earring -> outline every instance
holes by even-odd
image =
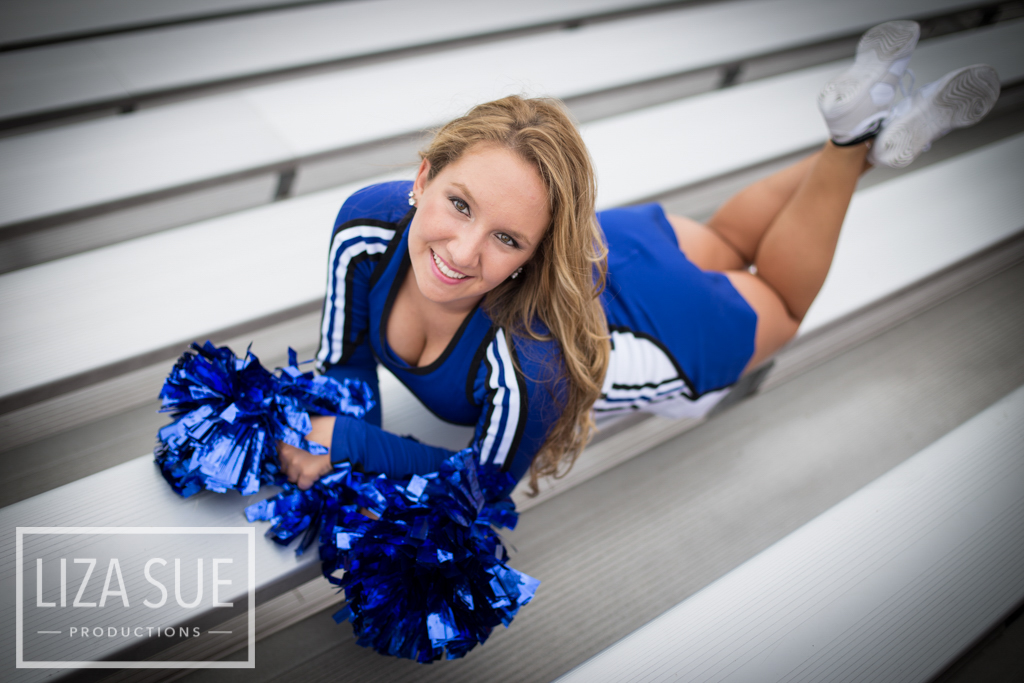
[[[510,279],[514,279],[522,272],[523,268],[524,267],[519,267],[518,269],[511,274]]]
[[[408,194],[408,202],[410,206],[416,206],[416,199],[412,190],[410,190]]]

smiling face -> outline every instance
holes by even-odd
[[[419,292],[428,300],[441,305],[451,312],[469,311],[486,294],[499,285],[533,256],[551,220],[547,190],[536,169],[511,151],[498,145],[480,144],[470,149],[455,162],[447,165],[432,179],[428,180],[430,165],[426,160],[422,161],[413,189],[417,202],[417,210],[411,223],[408,243],[412,268]]]

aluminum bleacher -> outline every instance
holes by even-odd
[[[964,226],[963,215],[975,216],[971,226],[989,242],[1020,230],[1024,207],[1017,185],[999,179],[1024,177],[1024,135],[948,160],[857,195],[844,234],[844,245],[861,239],[870,254],[890,253],[912,257],[920,253],[920,245],[937,230],[952,235]],[[202,496],[195,500],[178,498],[166,486],[154,468],[148,455],[0,510],[0,533],[11,534],[15,526],[59,526],[71,519],[80,527],[116,523],[121,511],[132,510],[133,525],[181,520],[180,524],[228,525],[232,514],[240,515],[244,500],[237,496]],[[569,487],[627,458],[668,438],[687,426],[679,421],[666,426],[667,420],[652,425],[640,424],[590,448],[581,459],[582,467]],[[263,603],[316,577],[317,558],[310,554],[292,561],[291,551],[265,542],[259,548],[258,602]],[[820,324],[828,318],[822,310],[833,304],[843,314],[843,297],[838,305],[829,292],[846,289],[841,276],[854,277],[868,269],[884,280],[901,277],[887,256],[879,256],[830,278],[820,301],[815,303]],[[339,598],[328,596],[326,582],[317,579],[297,606],[294,594],[283,596],[293,602],[292,619]],[[558,492],[548,487],[545,496],[532,500],[517,492],[516,497],[521,509],[527,509]],[[886,213],[890,235],[872,228],[880,211]],[[947,264],[952,254],[937,255],[930,268],[937,269]],[[962,241],[950,245],[950,253],[962,252]],[[944,202],[928,202],[935,194],[945,197]],[[13,582],[13,574],[7,571],[2,581]],[[394,396],[384,394],[385,407]],[[327,601],[310,600],[311,594]],[[109,491],[122,492],[111,498]],[[14,543],[6,543],[9,554]]]
[[[800,57],[813,63],[835,59],[835,40],[846,55],[850,48],[842,39],[854,38],[870,25],[899,16],[927,17],[977,6],[978,2],[909,0],[826,5],[810,0],[752,0],[685,6],[564,31],[519,36],[415,56],[415,78],[404,60],[393,60],[240,89],[135,112],[130,116],[103,118],[0,139],[0,184],[4,192],[0,208],[0,239],[8,244],[0,273],[137,236],[367,177],[366,170],[410,161],[421,130],[445,121],[472,104],[514,91],[583,99],[635,84],[677,78],[672,90],[677,96],[716,88],[727,78],[736,81],[737,65],[810,46],[827,45]],[[757,27],[737,34],[736,25]]]
[[[274,322],[316,314],[322,293],[321,273],[307,264],[325,249],[323,228],[344,197],[369,181],[365,181],[118,244],[0,276],[0,309],[11,324],[0,338],[0,405],[7,408],[0,420],[16,421],[27,431],[36,429],[35,420],[9,415],[13,406],[27,406],[131,372],[162,359],[171,359],[188,340],[207,336],[227,338]],[[582,129],[601,179],[599,206],[606,207],[644,200],[665,191],[755,165],[818,145],[827,137],[813,101],[819,84],[844,66],[840,63],[803,70],[591,123]],[[943,38],[919,48],[915,65],[924,75],[939,75],[967,61],[992,63],[1009,84],[1024,77],[1024,22],[1016,21]],[[56,331],[69,325],[78,330],[75,354],[61,353],[68,342]],[[731,144],[723,146],[716,136],[705,134],[711,124],[723,125]],[[758,111],[758,117],[749,123],[729,125],[741,112]],[[189,262],[189,279],[176,277],[182,262]],[[72,291],[55,283],[79,282]],[[141,380],[152,393],[153,376]],[[122,318],[122,311],[135,311],[130,319]],[[183,279],[170,289],[163,283]],[[273,270],[281,280],[264,277]]]
[[[310,0],[180,0],[172,4],[155,0],[41,0],[31,3],[3,2],[0,6],[0,50],[7,51],[107,34],[242,13],[261,11],[302,4],[307,4]]]
[[[3,81],[0,90],[0,122],[19,123],[100,108],[114,109],[135,106],[143,99],[228,82],[379,54],[531,28],[578,22],[606,14],[667,4],[670,0],[654,0],[638,3],[627,0],[564,0],[555,4],[541,0],[485,5],[465,0],[445,0],[428,4],[407,0],[350,0],[331,2],[308,2],[292,8],[283,3],[276,10],[91,38],[0,54],[0,70],[19,74]],[[143,9],[140,15],[171,14]],[[381,27],[381,31],[366,31],[368,26]],[[116,6],[105,9],[120,12]]]
[[[1019,388],[960,427],[615,645],[557,680],[561,683],[612,683],[677,681],[784,682],[859,680],[927,683],[1024,599],[1020,570],[1024,557],[1024,388]]]
[[[330,72],[212,94],[120,117],[67,125],[0,138],[0,212],[22,210],[47,194],[80,193],[64,204],[6,222],[0,281],[0,450],[9,452],[53,434],[73,434],[105,418],[151,402],[170,363],[188,341],[209,337],[241,349],[251,340],[264,362],[274,364],[289,343],[309,355],[315,339],[329,226],[339,203],[358,186],[410,172],[339,169],[334,154],[385,139],[402,138],[474,102],[513,89],[585,99],[596,92],[639,92],[681,72],[694,77],[684,95],[726,84],[732,86],[651,106],[641,93],[617,115],[588,117],[582,129],[598,168],[601,207],[663,198],[707,182],[746,173],[808,151],[827,137],[813,100],[822,83],[846,62],[819,63],[836,42],[892,16],[932,16],[982,3],[861,3],[855,13],[846,2],[820,14],[794,11],[822,6],[805,0],[711,3],[616,18],[572,30],[494,37]],[[900,174],[856,193],[830,275],[795,344],[779,358],[785,372],[768,376],[777,383],[810,361],[849,347],[849,338],[864,338],[864,315],[967,261],[991,272],[1023,258],[1024,126],[994,140]],[[145,455],[93,474],[69,483],[0,509],[4,539],[18,526],[120,525],[128,508],[134,524],[240,525],[239,497],[175,498]],[[922,41],[913,63],[920,84],[965,63],[989,62],[1010,89],[1024,78],[1024,22],[1011,20]],[[319,580],[314,556],[295,561],[291,552],[258,540],[260,620],[265,634],[338,600]],[[528,509],[692,427],[694,423],[653,418],[608,424],[568,477],[531,499],[515,493],[520,509]],[[464,445],[470,433],[432,418],[392,377],[383,376],[384,426],[453,449]],[[808,63],[798,58],[779,74],[746,81],[736,62],[779,65],[793,48],[832,44]],[[480,70],[462,90],[447,90],[436,81],[402,84],[402,76],[421,68],[448,80],[451,64],[468,64]],[[67,247],[32,257],[30,236],[55,215],[65,220]],[[373,101],[358,108],[344,106],[349,91],[358,91],[361,78],[377,85]],[[711,30],[729,11],[744,17],[730,43]],[[577,17],[613,13],[613,2],[568,4]],[[521,19],[541,4],[519,3],[521,26],[566,20],[567,16]],[[783,7],[792,10],[772,24],[756,18],[751,9]],[[434,98],[421,107],[400,106],[417,87]],[[118,210],[121,221],[145,224],[135,232],[103,225]],[[627,60],[605,48],[616,37],[639,57]],[[935,301],[920,295],[898,313],[904,318]],[[408,44],[443,41],[425,29]],[[282,192],[282,173],[290,173],[288,199],[271,203]],[[294,9],[301,11],[371,4],[350,2]],[[181,30],[214,26],[223,19],[174,27]],[[702,47],[704,62],[679,45]],[[124,491],[131,499],[113,500],[108,491]],[[104,141],[124,146],[103,155]],[[195,217],[230,214],[196,222]]]

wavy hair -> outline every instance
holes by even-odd
[[[572,119],[559,100],[510,96],[478,106],[440,128],[420,156],[430,162],[429,180],[476,145],[486,143],[502,145],[536,168],[547,189],[551,222],[536,251],[518,278],[505,281],[487,294],[482,305],[493,321],[514,336],[539,340],[553,338],[560,344],[562,366],[548,380],[556,386],[558,377],[567,377],[568,387],[551,386],[562,411],[530,467],[530,486],[534,495],[538,492],[538,479],[545,476],[564,477],[596,429],[590,409],[599,396],[611,353],[607,324],[599,296],[605,284],[608,252],[595,216],[596,181],[588,151]],[[534,321],[541,320],[549,333],[536,330]]]

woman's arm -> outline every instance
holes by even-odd
[[[528,342],[521,340],[508,346],[504,332],[500,330],[489,343],[489,362],[481,363],[474,385],[474,398],[480,402],[481,412],[475,431],[474,441],[480,449],[482,462],[498,466],[510,472],[517,481],[525,474],[560,412],[560,396],[564,388],[559,380],[557,346],[554,342]],[[291,482],[308,489],[317,479],[331,471],[334,462],[347,460],[369,472],[381,473],[398,478],[410,475],[435,472],[454,451],[424,444],[388,432],[375,425],[346,416],[312,418],[313,430],[307,438],[330,448],[329,455],[316,456],[302,450],[284,445],[278,446],[282,467]]]
[[[329,454],[317,455],[278,441],[278,451],[283,473],[302,490],[308,489],[317,480],[331,471],[334,462],[347,460],[369,472],[382,473],[390,477],[399,478],[415,474],[424,474],[437,471],[443,461],[456,452],[427,445],[393,434],[367,422],[347,416],[319,416],[311,418],[312,429],[307,439],[328,447]]]
[[[281,442],[277,444],[282,470],[291,482],[297,484],[300,489],[308,489],[318,479],[331,471],[333,463],[346,460],[361,467],[364,471],[381,473],[397,478],[416,473],[420,474],[437,471],[443,461],[452,455],[454,451],[427,445],[381,430],[381,400],[374,359],[368,343],[364,341],[351,355],[350,363],[329,367],[324,374],[336,380],[360,380],[369,384],[375,404],[362,420],[346,416],[311,416],[312,429],[306,438],[329,448],[327,455],[316,455]]]

